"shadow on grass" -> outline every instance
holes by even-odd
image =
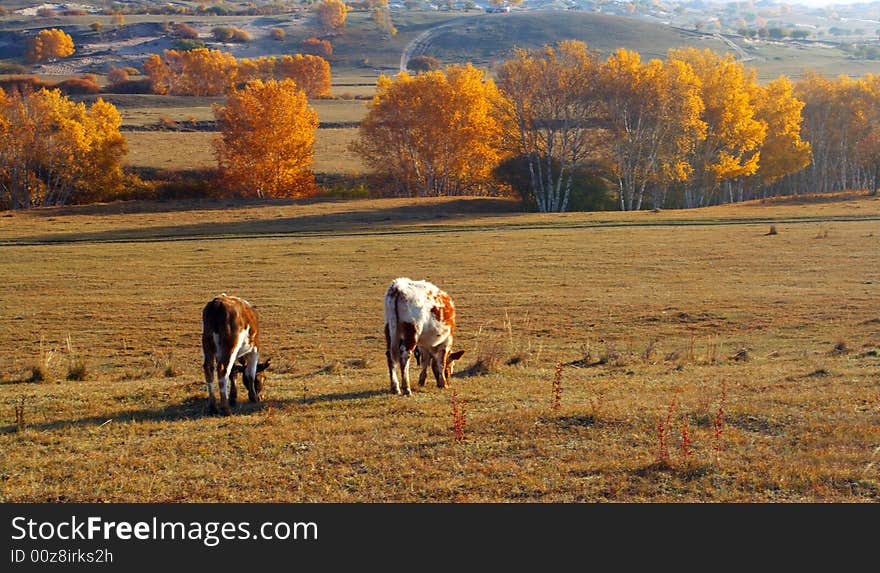
[[[217,201],[172,201],[165,204],[157,202],[122,205],[112,204],[34,211],[42,216],[54,216],[74,214],[106,215],[139,212],[172,212],[192,210],[214,210],[234,208],[238,209],[301,204],[343,202],[351,207],[341,212],[281,217],[265,214],[266,218],[150,227],[134,227],[92,232],[81,232],[52,235],[40,235],[11,239],[9,244],[51,244],[55,243],[196,240],[211,238],[244,238],[258,236],[279,236],[304,233],[395,232],[390,224],[439,221],[457,216],[477,215],[490,216],[522,211],[521,203],[509,199],[489,198],[464,198],[442,201],[421,202],[378,209],[373,201],[365,207],[357,200],[254,201],[233,200]]]
[[[271,402],[281,405],[286,404],[306,404],[367,399],[382,396],[391,395],[387,390],[364,390],[357,391],[333,393],[296,398],[289,398],[281,400],[272,400]]]
[[[215,417],[207,411],[207,398],[194,396],[186,399],[182,402],[151,409],[131,410],[71,420],[59,420],[41,423],[25,423],[26,428],[31,430],[46,431],[68,428],[95,427],[124,422],[169,421],[190,420]],[[232,416],[253,414],[265,408],[268,402],[251,403],[245,400],[232,409]],[[18,431],[18,425],[7,425],[0,428],[0,434],[10,433]]]

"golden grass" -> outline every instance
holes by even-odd
[[[216,167],[216,159],[213,153],[212,140],[219,135],[215,132],[141,131],[143,132],[124,132],[129,151],[125,164],[134,167],[164,169],[195,169]],[[314,151],[314,171],[319,172],[352,174],[364,172],[365,167],[359,158],[348,150],[348,145],[357,135],[357,128],[322,128],[317,130]]]
[[[545,215],[512,213],[509,202],[478,200],[149,204],[132,203],[14,213],[0,218],[5,287],[0,293],[0,501],[875,501],[880,499],[880,400],[877,378],[880,367],[880,258],[880,200],[854,196],[831,204],[751,205],[676,212]],[[403,275],[432,280],[452,293],[460,316],[456,346],[467,351],[457,370],[466,370],[479,356],[496,359],[489,375],[453,378],[458,408],[464,410],[463,440],[456,440],[450,392],[428,385],[408,399],[389,395],[382,331],[382,294],[392,278]],[[239,294],[256,303],[263,317],[265,354],[275,365],[261,405],[245,404],[230,418],[206,417],[199,342],[201,306],[220,291]],[[43,351],[56,351],[62,367],[67,339],[89,366],[85,381],[24,382]],[[658,420],[664,423],[669,460],[658,463]],[[685,419],[692,445],[686,457],[680,439]],[[554,365],[565,364],[558,378],[559,408],[555,408]],[[779,234],[765,236],[771,221]]]

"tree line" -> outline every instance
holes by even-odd
[[[330,65],[323,57],[307,54],[238,59],[228,52],[201,48],[191,50],[165,50],[162,55],[153,54],[143,63],[143,70],[150,83],[153,93],[162,94],[201,96],[216,96],[225,94],[234,87],[243,85],[252,80],[291,79],[310,97],[320,97],[328,95],[331,87]]]
[[[569,41],[532,50],[518,50],[496,70],[496,80],[470,64],[381,78],[352,148],[379,177],[391,194],[414,196],[518,194],[539,212],[579,209],[696,207],[776,195],[864,188],[877,189],[880,169],[880,76],[826,78],[812,73],[796,84],[784,77],[759,86],[754,72],[729,56],[692,48],[672,49],[665,60],[642,61],[638,54],[622,48],[604,59],[581,42]],[[219,176],[217,187],[239,196],[304,197],[318,192],[312,169],[317,115],[306,98],[320,90],[292,71],[308,56],[235,60],[231,55],[207,50],[182,53],[170,50],[150,58],[145,70],[163,93],[227,94],[226,102],[213,108],[219,131],[214,144]],[[121,162],[126,150],[118,110],[100,99],[90,106],[72,102],[58,90],[0,92],[0,207],[16,208],[110,199],[126,184]]]
[[[621,48],[604,59],[581,42],[567,41],[533,50],[519,49],[497,69],[496,81],[469,65],[381,79],[353,149],[376,170],[385,173],[401,193],[416,196],[493,192],[499,185],[513,188],[540,211],[567,211],[574,193],[583,192],[583,181],[602,179],[612,182],[617,209],[632,210],[650,207],[695,207],[777,194],[785,190],[810,191],[807,179],[798,186],[796,176],[811,163],[813,142],[824,150],[823,133],[808,123],[817,96],[809,80],[795,85],[784,76],[761,87],[754,71],[729,56],[692,48],[672,49],[665,60],[642,61],[638,53]],[[845,97],[836,102],[841,109],[850,108]],[[847,146],[828,148],[839,154]],[[836,86],[845,80],[825,80]],[[880,97],[872,105],[880,109]]]

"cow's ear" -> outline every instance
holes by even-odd
[[[269,368],[270,364],[270,359],[267,359],[266,361],[262,363],[258,363],[257,367],[256,372],[261,372]]]
[[[455,361],[461,358],[465,352],[464,350],[461,350],[450,353],[447,358],[447,361]]]

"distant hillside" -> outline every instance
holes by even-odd
[[[535,47],[567,39],[584,40],[590,47],[606,54],[620,47],[637,50],[646,59],[664,57],[670,48],[685,46],[706,47],[720,52],[731,51],[730,47],[719,37],[623,17],[575,11],[532,12],[477,15],[436,27],[411,55],[431,55],[446,62],[469,61],[480,63],[503,59],[515,47]]]

